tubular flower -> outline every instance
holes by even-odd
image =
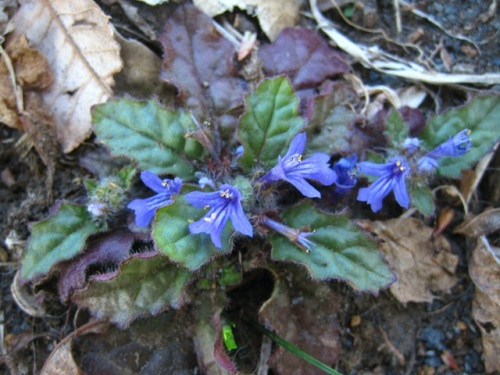
[[[382,207],[382,201],[392,190],[399,205],[405,208],[409,208],[410,198],[406,186],[405,179],[406,175],[410,172],[410,168],[403,158],[399,157],[394,157],[389,163],[383,164],[378,164],[370,162],[363,162],[358,164],[358,169],[362,172],[368,175],[378,176],[380,178],[366,188],[359,189],[357,200],[366,202],[370,204],[373,212],[379,211]]]
[[[307,238],[315,232],[305,232],[287,226],[283,224],[265,217],[261,222],[265,224],[265,225],[286,237],[292,242],[301,247],[305,249],[306,253],[310,253],[313,245],[316,245],[312,241]]]
[[[248,236],[253,237],[252,225],[247,218],[243,210],[241,203],[241,194],[238,189],[228,184],[223,184],[219,191],[206,193],[204,192],[191,192],[185,196],[186,201],[192,205],[199,208],[210,208],[207,214],[201,219],[195,222],[189,224],[189,229],[191,234],[205,233],[209,234],[214,245],[219,248],[222,246],[220,238],[223,230],[229,218],[235,229],[241,233]]]
[[[141,174],[141,179],[145,185],[157,193],[157,194],[149,198],[143,199],[136,199],[130,202],[126,207],[135,211],[135,224],[140,227],[148,226],[154,216],[156,210],[161,207],[171,204],[173,202],[171,196],[180,192],[182,185],[182,181],[180,178],[170,179],[160,179],[157,175],[150,171],[143,171]]]
[[[337,179],[335,183],[337,192],[343,194],[353,188],[357,184],[357,179],[356,172],[354,168],[358,160],[357,155],[353,154],[346,158],[342,158],[334,164],[333,169],[336,173]]]
[[[444,157],[455,157],[463,155],[469,150],[472,145],[472,143],[469,136],[472,132],[468,129],[464,129],[454,136],[450,138],[428,153],[418,161],[418,171],[431,172],[437,168],[439,163],[436,159]]]
[[[270,183],[278,180],[282,180],[291,184],[299,190],[304,196],[312,198],[317,198],[321,197],[320,192],[307,182],[305,179],[313,180],[327,186],[333,184],[337,178],[336,174],[330,167],[328,163],[330,158],[327,154],[321,153],[315,153],[309,158],[303,159],[303,153],[306,141],[306,133],[300,133],[295,136],[291,142],[288,151],[284,157],[279,156],[277,165],[259,180],[264,183]]]

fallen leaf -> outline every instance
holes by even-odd
[[[448,292],[455,284],[457,280],[454,274],[458,261],[458,257],[451,253],[451,248],[447,240],[442,236],[432,237],[433,229],[428,227],[421,221],[413,218],[399,218],[386,221],[370,221],[366,220],[358,222],[363,228],[375,234],[383,241],[380,245],[380,249],[385,256],[389,264],[398,274],[399,280],[390,287],[391,292],[401,303],[414,302],[429,302],[433,300],[436,292]]]
[[[450,225],[452,221],[455,217],[455,211],[449,207],[445,207],[440,211],[436,221],[433,233],[433,237],[439,235]]]
[[[45,363],[40,373],[42,375],[57,375],[61,374],[72,375],[83,375],[83,373],[76,363],[74,359],[71,350],[72,342],[73,341],[69,340],[57,346],[51,354]]]
[[[108,18],[92,0],[83,0],[76,2],[70,2],[63,0],[26,0],[12,20],[18,33],[23,32],[32,46],[41,51],[50,62],[55,77],[54,84],[43,95],[43,100],[50,110],[55,121],[59,140],[62,145],[64,152],[68,153],[74,149],[92,133],[90,110],[92,105],[106,101],[112,95],[113,75],[123,67],[119,54],[119,45],[113,38],[113,32],[108,22]]]
[[[161,65],[161,58],[143,44],[135,40],[123,38],[120,34],[116,33],[117,40],[120,44],[120,53],[125,67],[115,77],[116,82],[115,89],[115,93],[121,93],[130,95],[137,98],[150,99],[162,85],[158,78],[160,73]]]
[[[491,247],[485,238],[481,238],[473,252],[469,265],[469,273],[471,278],[476,286],[472,309],[472,314],[481,332],[482,338],[484,362],[487,374],[496,371],[500,371],[500,358],[497,353],[500,353],[500,316],[498,313],[500,310],[500,262],[498,258],[492,254],[498,253],[500,249]]]
[[[277,276],[275,286],[272,295],[262,306],[259,312],[259,320],[267,327],[275,331],[278,336],[319,360],[327,364],[335,363],[339,358],[340,353],[339,324],[337,314],[340,310],[341,302],[340,298],[328,285],[312,283],[306,273],[297,268],[289,268],[290,272],[286,278]],[[323,374],[322,371],[288,351],[281,350],[271,357],[270,365],[276,374],[301,375]]]
[[[454,233],[462,234],[466,236],[476,238],[480,236],[489,234],[494,232],[500,229],[500,208],[487,210],[476,216],[467,218],[461,225],[454,230]]]
[[[263,62],[263,69],[267,76],[273,76],[286,74],[290,79],[295,90],[310,88],[315,88],[328,78],[347,72],[350,66],[345,62],[341,53],[335,50],[327,44],[325,40],[316,32],[303,28],[288,28],[282,31],[274,43],[262,46],[259,50],[259,55]]]
[[[185,3],[179,6],[167,22],[163,31],[159,37],[164,53],[160,78],[178,87],[180,99],[184,102],[184,106],[194,114],[201,122],[215,115],[220,125],[234,127],[237,118],[226,114],[229,110],[242,105],[245,92],[243,85],[233,61],[236,52],[232,44],[223,37],[215,28],[211,19],[189,3]]]
[[[211,17],[227,12],[233,12],[235,6],[236,7],[247,12],[248,14],[256,16],[262,29],[272,42],[275,40],[283,29],[294,26],[298,20],[301,2],[297,0],[276,0],[272,1],[262,0],[229,0],[225,1],[213,0],[194,0],[193,3],[202,11]]]

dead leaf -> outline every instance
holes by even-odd
[[[451,254],[451,248],[447,240],[442,236],[432,237],[433,229],[427,226],[419,220],[412,218],[400,218],[392,220],[371,222],[367,220],[358,222],[364,229],[376,234],[383,242],[379,245],[389,264],[398,274],[399,280],[390,287],[391,292],[401,303],[414,302],[431,302],[434,298],[434,292],[448,292],[455,284],[457,280],[454,274],[458,261],[458,256]]]
[[[83,375],[83,373],[76,363],[74,359],[71,351],[72,341],[68,340],[61,345],[58,345],[51,354],[45,363],[41,371],[40,375],[57,375],[61,374],[72,375]]]
[[[32,46],[40,50],[51,63],[55,79],[51,88],[43,93],[43,101],[49,108],[56,123],[58,137],[66,153],[72,151],[92,133],[90,110],[92,105],[104,102],[112,95],[113,75],[122,68],[118,44],[113,38],[113,32],[108,22],[108,18],[92,0],[85,0],[70,2],[63,0],[26,0],[13,19],[17,34],[23,32]]]
[[[161,59],[145,45],[135,40],[123,38],[120,34],[116,33],[116,38],[119,43],[121,48],[120,52],[124,63],[124,68],[115,77],[116,82],[115,93],[125,93],[134,97],[148,99],[157,91],[161,84],[159,77],[161,66]]]
[[[441,234],[451,223],[452,221],[455,217],[455,211],[449,207],[445,207],[440,211],[434,227],[433,236],[437,236]]]
[[[297,0],[275,0],[271,1],[265,0],[229,0],[225,1],[215,0],[194,0],[193,3],[202,11],[211,17],[227,12],[233,12],[235,7],[245,11],[250,15],[256,16],[262,29],[272,42],[275,40],[283,29],[294,26],[298,20],[301,1]]]
[[[167,22],[163,31],[159,37],[164,52],[161,75],[163,80],[176,86],[179,91],[179,99],[183,101],[184,106],[192,112],[202,122],[211,117],[217,125],[233,128],[237,122],[237,118],[226,113],[243,104],[243,97],[246,92],[233,61],[236,53],[234,46],[217,31],[210,18],[203,14],[195,7],[187,2],[178,7]]]
[[[342,54],[330,47],[318,33],[304,28],[286,28],[279,36],[274,43],[262,46],[259,50],[259,54],[264,64],[263,69],[267,76],[273,76],[285,74],[290,78],[295,89],[317,88],[320,84],[328,78],[344,73],[348,72],[349,66],[344,60]]]
[[[495,209],[489,209],[474,217],[470,217],[464,221],[461,225],[454,230],[454,233],[462,234],[466,236],[476,238],[480,236],[489,234],[500,229],[500,207]]]
[[[476,287],[472,309],[473,317],[481,331],[483,348],[483,353],[486,372],[489,373],[496,371],[500,371],[500,358],[497,353],[500,353],[500,317],[499,313],[500,309],[500,260],[492,254],[497,253],[500,249],[491,247],[485,238],[481,238],[473,252],[471,260],[469,264],[469,274]]]
[[[262,306],[259,312],[259,319],[266,327],[270,327],[282,338],[323,362],[328,364],[335,363],[339,358],[340,353],[339,324],[337,316],[341,304],[340,297],[333,292],[327,285],[312,283],[307,274],[300,269],[296,268],[290,271],[286,278],[276,276],[276,283],[272,295]],[[272,357],[270,365],[277,374],[302,375],[323,374],[324,372],[288,351],[281,351]]]

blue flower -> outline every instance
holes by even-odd
[[[157,193],[157,194],[149,198],[143,199],[136,199],[130,202],[126,207],[135,211],[135,224],[140,227],[148,226],[154,216],[156,210],[161,207],[171,204],[174,201],[170,198],[174,194],[178,194],[182,186],[182,181],[180,178],[170,179],[161,179],[151,171],[143,171],[141,174],[141,179],[145,185]]]
[[[221,243],[220,237],[228,219],[231,219],[234,228],[241,233],[248,236],[253,237],[252,225],[247,218],[243,210],[241,203],[241,194],[238,189],[228,184],[223,184],[218,191],[206,193],[204,192],[191,192],[185,196],[186,201],[192,205],[199,208],[210,208],[207,214],[201,219],[195,222],[189,224],[189,229],[191,234],[205,233],[210,234],[213,244],[220,249]]]
[[[353,154],[346,158],[342,158],[334,164],[333,169],[336,173],[337,179],[335,183],[336,187],[336,191],[341,194],[344,194],[355,186],[357,182],[357,178],[355,169],[354,169],[358,159],[357,155]]]
[[[270,228],[274,230],[282,235],[286,237],[292,242],[301,247],[305,249],[306,253],[310,253],[312,248],[316,244],[307,238],[315,232],[304,232],[298,229],[295,229],[273,220],[267,217],[265,217],[260,221]]]
[[[327,154],[321,153],[316,153],[307,159],[302,159],[306,141],[306,133],[300,133],[294,137],[285,156],[278,158],[278,164],[274,167],[264,176],[259,180],[264,183],[270,183],[279,180],[287,181],[298,189],[304,196],[312,198],[317,198],[321,197],[320,192],[307,182],[305,179],[313,180],[327,186],[333,184],[337,178],[336,174],[330,167],[328,163],[330,158]]]
[[[437,160],[438,158],[447,157],[455,157],[463,155],[469,150],[472,145],[472,143],[469,137],[471,131],[468,129],[464,129],[454,136],[450,138],[428,153],[418,161],[418,170],[424,172],[431,172],[437,168],[439,164]]]
[[[358,164],[358,169],[362,172],[368,175],[378,176],[380,178],[366,188],[359,189],[357,200],[366,202],[370,204],[373,212],[379,211],[382,207],[382,201],[392,190],[399,205],[405,208],[409,208],[410,198],[406,188],[405,177],[410,171],[408,164],[400,157],[394,157],[389,163],[383,164],[378,164],[370,162],[363,162]]]

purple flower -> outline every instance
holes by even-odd
[[[333,184],[337,178],[336,174],[330,167],[328,163],[330,158],[327,154],[321,153],[316,153],[307,159],[302,159],[306,141],[306,133],[300,133],[294,137],[285,156],[278,158],[278,164],[274,167],[264,176],[259,180],[264,183],[270,183],[279,180],[287,181],[298,189],[304,196],[312,198],[317,198],[321,197],[320,192],[307,182],[305,179],[313,180],[327,186]]]
[[[366,202],[370,204],[373,212],[379,211],[382,207],[382,201],[392,190],[399,205],[405,208],[409,208],[410,198],[406,188],[405,177],[410,171],[408,164],[400,157],[394,157],[389,163],[383,164],[378,164],[370,162],[363,162],[358,164],[358,169],[362,172],[368,175],[378,176],[380,178],[366,188],[359,189],[357,200]]]
[[[355,186],[357,182],[357,178],[355,169],[354,169],[358,159],[357,155],[353,154],[346,158],[342,158],[334,164],[333,169],[336,173],[337,179],[335,183],[336,187],[336,191],[341,194],[344,194]]]
[[[135,211],[135,224],[140,227],[148,226],[154,216],[156,210],[161,207],[171,204],[174,201],[170,198],[174,194],[178,194],[182,186],[182,181],[180,178],[170,179],[161,179],[151,171],[143,171],[141,174],[141,179],[145,185],[156,192],[157,194],[149,198],[143,199],[136,199],[130,202],[126,207]]]
[[[213,244],[220,249],[221,243],[220,236],[229,218],[235,229],[245,235],[253,237],[252,225],[247,218],[243,210],[241,203],[241,194],[238,189],[230,185],[225,184],[221,186],[219,191],[213,192],[191,192],[185,196],[186,201],[192,205],[199,208],[210,208],[207,214],[201,219],[195,222],[189,224],[189,229],[191,234],[205,233],[210,234]]]
[[[292,242],[301,247],[305,249],[306,253],[310,253],[312,247],[316,244],[308,239],[310,235],[314,234],[314,232],[303,232],[298,229],[295,229],[273,220],[265,217],[260,221],[270,228],[274,230],[282,235],[286,237]]]
[[[450,138],[428,153],[418,161],[418,171],[431,172],[438,167],[438,158],[447,157],[455,157],[463,155],[469,150],[472,145],[472,143],[469,137],[471,132],[469,129],[464,129],[454,136]]]

